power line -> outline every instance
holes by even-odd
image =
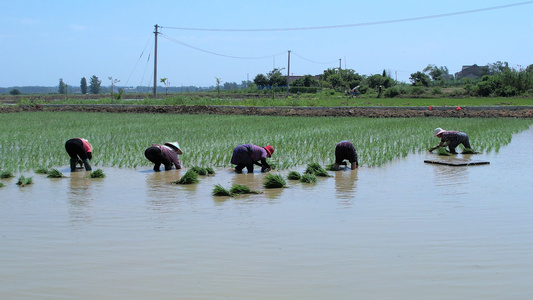
[[[171,41],[186,47],[199,51],[210,54],[229,58],[242,59],[261,59],[270,58],[284,54],[285,52],[278,53],[273,55],[264,56],[256,57],[249,57],[235,56],[222,54],[202,49],[185,43],[166,35],[159,33],[161,36]]]
[[[338,60],[327,62],[319,62],[311,60],[301,56],[296,53],[293,52],[291,53],[298,57],[306,61],[317,64],[330,64],[338,62],[336,61]]]
[[[525,1],[516,3],[498,6],[462,11],[424,16],[391,20],[359,23],[339,25],[305,27],[287,28],[253,29],[226,29],[204,28],[178,27],[163,27],[169,29],[196,31],[229,31],[238,32],[281,31],[293,31],[316,30],[330,29],[354,27],[370,26],[415,21],[439,18],[461,15],[469,14],[502,9],[524,5],[533,4],[533,1]]]

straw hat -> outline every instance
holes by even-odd
[[[178,142],[167,142],[164,144],[172,148],[176,151],[176,153],[180,155],[182,154],[182,150],[181,150]]]
[[[263,148],[267,151],[269,157],[271,157],[274,152],[274,148],[272,146],[268,145]]]
[[[434,136],[436,136],[441,133],[446,131],[441,128],[436,128],[434,131]]]

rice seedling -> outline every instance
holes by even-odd
[[[300,180],[301,176],[302,178],[301,174],[295,171],[290,171],[287,176],[287,179],[290,180]]]
[[[149,144],[176,140],[176,133],[171,128],[179,127],[181,133],[179,139],[184,151],[180,159],[185,166],[209,165],[215,167],[229,167],[233,148],[237,145],[248,142],[258,145],[271,144],[276,150],[271,160],[276,169],[285,169],[313,162],[324,164],[333,158],[335,144],[344,139],[350,139],[357,148],[360,166],[378,167],[390,161],[418,152],[427,151],[428,144],[436,144],[437,140],[432,133],[436,127],[467,132],[475,149],[484,152],[497,151],[511,141],[513,135],[528,128],[533,124],[533,119],[489,118],[484,119],[468,118],[418,118],[298,117],[221,115],[132,114],[111,113],[61,112],[40,111],[3,114],[0,120],[0,163],[3,169],[22,171],[35,169],[41,166],[63,166],[69,162],[64,149],[64,142],[82,131],[94,147],[93,154],[94,165],[130,167],[148,167],[151,163],[142,154]],[[36,128],[47,128],[46,132],[20,129],[25,127]],[[261,126],[268,121],[269,127]],[[18,144],[21,139],[28,142]],[[33,153],[41,153],[37,158]]]
[[[265,177],[263,185],[266,188],[285,188],[287,187],[285,179],[279,174],[269,174]]]
[[[192,170],[188,170],[179,180],[171,182],[174,184],[192,184],[197,183],[199,182],[198,177],[198,173]]]
[[[209,175],[214,175],[215,173],[214,169],[210,167],[206,167],[206,170]]]
[[[304,173],[307,174],[312,174],[316,176],[325,177],[330,177],[329,173],[321,166],[317,163],[309,163]]]
[[[18,180],[16,184],[22,187],[24,187],[28,185],[33,183],[33,181],[32,177],[26,177],[23,175],[21,175]]]
[[[35,170],[36,175],[37,174],[48,174],[48,169],[43,167],[41,167]]]
[[[214,189],[212,193],[213,196],[226,196],[230,197],[232,196],[231,192],[226,189],[220,185],[218,184],[216,184]]]
[[[47,178],[60,178],[64,177],[62,173],[59,170],[55,169],[51,169],[48,173]]]
[[[304,174],[300,179],[299,181],[303,183],[316,183],[317,181],[317,177],[313,174]]]
[[[436,151],[437,149],[437,154],[441,156],[449,156],[451,155],[446,149],[441,147],[442,148],[437,148]]]
[[[0,183],[0,187],[4,187],[5,186],[1,181]]]
[[[5,179],[14,177],[13,172],[9,170],[2,170],[0,173],[0,178],[1,178]]]
[[[97,169],[97,170],[91,172],[89,176],[89,178],[105,178],[106,176],[102,170],[101,169]]]
[[[233,195],[252,194],[260,194],[261,192],[252,190],[248,187],[246,185],[240,184],[235,184],[230,190],[229,192]]]

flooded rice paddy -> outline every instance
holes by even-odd
[[[437,156],[430,153],[413,154],[378,168],[362,167],[354,171],[330,172],[334,177],[319,179],[315,185],[288,181],[289,188],[266,190],[262,187],[263,174],[233,174],[230,169],[218,169],[214,177],[201,177],[197,185],[172,185],[187,169],[155,173],[150,168],[134,169],[102,168],[108,177],[101,179],[87,179],[87,172],[69,173],[67,165],[60,169],[68,178],[50,179],[43,175],[33,174],[34,184],[24,187],[16,186],[16,178],[0,180],[6,185],[0,189],[0,299],[376,299],[531,299],[533,295],[533,197],[533,176],[531,160],[533,145],[533,128],[514,136],[510,145],[502,147],[499,153],[488,153],[459,157],[490,161],[489,165],[458,167],[429,164],[422,162]],[[237,182],[264,193],[233,198],[211,196],[215,183],[228,188]]]

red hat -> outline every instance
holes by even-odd
[[[263,148],[267,151],[269,157],[271,157],[271,156],[274,152],[274,148],[272,146],[268,145]]]

